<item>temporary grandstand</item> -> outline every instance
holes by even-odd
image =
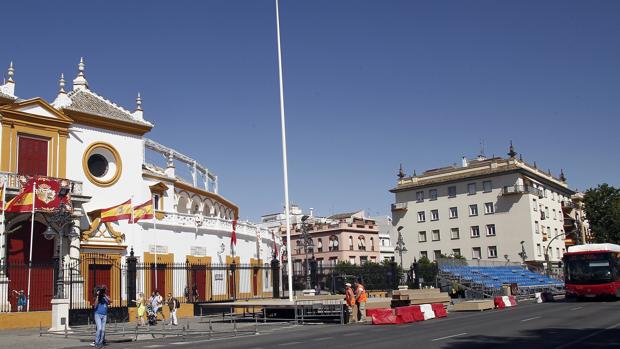
[[[444,282],[456,283],[464,288],[472,298],[489,297],[501,294],[503,286],[510,286],[516,283],[519,296],[528,296],[537,292],[550,291],[554,293],[560,292],[564,286],[563,282],[554,278],[539,274],[531,271],[519,265],[479,265],[471,266],[466,260],[461,260],[457,262],[450,260],[449,262],[438,260],[439,272],[438,278]]]

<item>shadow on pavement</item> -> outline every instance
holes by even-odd
[[[620,328],[606,329],[589,328],[585,329],[570,329],[548,328],[544,329],[521,331],[517,337],[503,337],[488,335],[463,336],[455,338],[449,343],[444,344],[441,349],[483,348],[519,348],[534,349],[538,348],[551,349],[559,347],[563,349],[574,348],[620,348]],[[489,328],[489,332],[494,331]]]

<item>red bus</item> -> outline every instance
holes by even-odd
[[[620,297],[620,245],[604,243],[602,244],[591,244],[570,246],[567,253],[565,253],[563,258],[564,264],[564,272],[566,296],[569,298],[580,297],[586,297],[609,296]]]

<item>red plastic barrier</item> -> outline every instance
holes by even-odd
[[[416,321],[414,317],[413,313],[402,313],[401,315],[397,315],[397,317],[399,317],[401,319],[402,323],[411,323]]]
[[[431,304],[431,306],[435,314],[435,317],[438,318],[447,317],[447,313],[443,304]]]
[[[394,315],[394,309],[390,308],[376,308],[374,309],[368,309],[366,310],[366,314],[368,317],[372,317],[374,315],[381,314],[384,316],[390,315]]]
[[[510,299],[511,306],[516,306],[517,304],[515,296],[509,296],[509,301]]]
[[[413,321],[423,321],[424,317],[422,312],[419,306],[415,305],[410,306],[398,307],[394,310],[396,315],[401,315],[405,314],[414,316],[413,317]]]
[[[501,296],[497,296],[495,297],[494,298],[494,302],[495,308],[497,308],[501,309],[505,308],[505,305]]]
[[[373,315],[372,316],[372,324],[375,325],[399,324],[400,324],[404,323],[401,317],[396,315],[388,315],[385,313],[377,313]]]

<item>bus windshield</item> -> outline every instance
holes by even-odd
[[[566,282],[574,284],[595,284],[611,282],[613,278],[612,271],[612,259],[610,253],[593,253],[591,254],[584,254],[570,255],[565,257],[566,275]]]

